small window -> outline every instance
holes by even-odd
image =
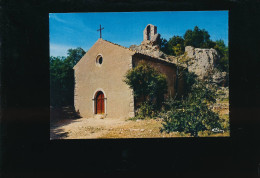
[[[101,56],[98,61],[100,65],[101,63],[102,65],[103,59]]]
[[[101,66],[101,65],[103,62],[103,57],[100,55],[99,54],[96,58],[96,64],[97,66]]]

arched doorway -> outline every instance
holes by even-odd
[[[95,101],[95,114],[104,114],[105,112],[105,105],[104,98],[105,100],[104,96],[104,93],[102,91],[98,91],[96,94]]]

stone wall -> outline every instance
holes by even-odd
[[[173,64],[172,64],[152,58],[148,56],[140,55],[134,55],[133,58],[133,65],[136,66],[137,66],[140,61],[145,61],[145,63],[149,64],[152,66],[161,73],[166,75],[167,79],[166,77],[168,88],[168,92],[166,96],[167,97],[174,97],[176,93],[175,83],[176,81],[176,71],[177,69],[175,65]],[[178,89],[182,89],[181,87]]]

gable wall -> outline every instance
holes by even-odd
[[[75,74],[75,80],[74,103],[76,111],[79,111],[82,117],[94,117],[94,110],[93,97],[96,91],[102,89],[107,99],[106,104],[106,118],[126,118],[134,116],[134,106],[133,93],[131,89],[123,82],[124,77],[126,73],[132,66],[132,56],[133,52],[103,40],[99,39],[85,55],[74,68]],[[96,65],[96,58],[100,53],[103,57],[103,62],[100,67]]]

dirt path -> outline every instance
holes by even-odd
[[[51,127],[51,140],[54,139],[97,139],[120,138],[153,138],[176,137],[186,137],[190,135],[186,135],[188,134],[183,135],[177,132],[173,132],[168,134],[164,132],[161,134],[160,129],[162,126],[162,121],[158,119],[143,120],[131,121],[127,120],[106,118],[107,119],[85,118],[81,118],[76,120],[64,120]],[[220,136],[228,136],[230,133],[220,133],[216,134],[210,135],[211,137]]]
[[[64,119],[57,122],[51,122],[50,133],[51,139],[85,139],[122,138],[151,138],[174,137],[186,137],[190,135],[182,135],[178,132],[174,132],[169,134],[160,132],[160,128],[162,127],[162,120],[160,119],[136,120],[136,121],[114,118],[107,118],[103,119],[93,118],[81,118],[77,119]],[[220,115],[220,117],[225,119],[225,127],[229,127],[229,113],[228,104],[230,102],[224,100],[218,102],[213,110],[218,111]],[[224,133],[219,133],[210,135],[211,137],[220,136],[229,136],[229,131]],[[210,136],[204,134],[200,136]]]
[[[91,118],[79,118],[81,119],[71,120],[67,119],[67,120],[60,121],[56,124],[52,124],[51,129],[51,139],[84,139],[95,138],[93,139],[102,138],[146,138],[169,137],[176,137],[181,136],[177,133],[172,133],[168,134],[164,133],[160,133],[160,129],[162,125],[161,123],[162,121],[158,119],[142,120],[133,121],[129,120],[108,118],[103,119]]]
[[[116,127],[120,125],[124,125],[126,123],[124,120],[120,119],[107,119],[87,118],[81,118],[79,119],[72,120],[70,119],[64,120],[57,123],[51,127],[51,138],[54,139],[65,139],[63,138],[70,139],[75,139],[94,138],[98,138],[102,136],[104,134],[109,131],[110,128],[112,128]]]

